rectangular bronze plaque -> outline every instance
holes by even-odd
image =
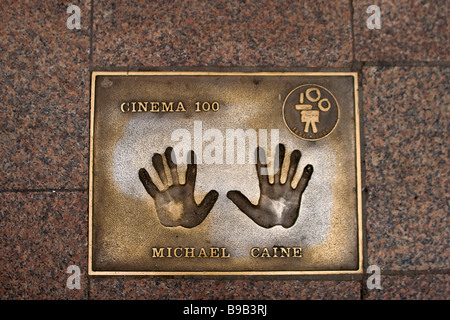
[[[223,72],[92,72],[91,107],[89,210],[89,275],[285,275],[320,274],[353,274],[362,272],[362,220],[358,81],[356,73],[329,72],[325,73],[274,72],[254,73]]]

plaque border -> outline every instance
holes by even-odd
[[[363,215],[362,178],[360,118],[358,72],[278,72],[274,71],[264,72],[231,72],[187,71],[91,71],[91,78],[90,103],[90,139],[89,162],[89,189],[88,193],[89,197],[88,220],[89,224],[88,231],[88,275],[119,276],[127,275],[132,276],[295,276],[348,275],[358,275],[363,273],[363,262],[364,258],[363,245],[364,238],[363,233]],[[355,114],[356,178],[357,211],[358,229],[358,269],[328,270],[293,270],[271,271],[254,271],[250,270],[244,271],[98,271],[92,269],[93,249],[92,229],[93,227],[93,179],[94,135],[94,123],[95,93],[96,77],[101,75],[110,76],[220,76],[308,76],[312,77],[319,76],[353,77]]]

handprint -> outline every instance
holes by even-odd
[[[170,147],[165,150],[165,157],[172,177],[173,185],[169,184],[164,168],[163,159],[160,154],[154,154],[152,159],[153,165],[161,181],[164,186],[164,190],[159,190],[152,180],[146,169],[142,168],[139,171],[139,177],[148,194],[154,199],[156,211],[161,224],[167,227],[173,227],[180,226],[190,228],[197,226],[204,220],[211,210],[218,197],[218,192],[214,190],[210,191],[198,206],[194,199],[194,192],[197,170],[197,165],[195,161],[195,153],[191,150],[188,156],[188,163],[186,173],[186,183],[180,185],[177,170],[177,166],[172,159],[173,149]]]
[[[298,218],[302,195],[310,179],[313,172],[313,167],[309,164],[305,167],[303,173],[299,182],[295,188],[291,188],[291,183],[296,172],[301,155],[300,150],[294,150],[291,155],[287,178],[284,184],[280,183],[281,175],[281,169],[285,156],[285,145],[279,144],[275,155],[275,159],[279,158],[279,172],[274,174],[274,183],[270,184],[267,176],[261,175],[261,168],[266,168],[268,165],[262,165],[261,161],[266,164],[264,150],[261,148],[257,147],[257,160],[256,167],[260,189],[260,198],[257,205],[252,204],[240,191],[229,191],[226,196],[231,199],[236,206],[257,224],[266,228],[270,228],[277,225],[281,225],[286,228],[292,227]]]

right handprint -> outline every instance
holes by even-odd
[[[269,183],[267,172],[262,173],[261,169],[266,169],[268,165],[262,165],[262,163],[266,163],[265,158],[264,150],[260,148],[257,149],[257,160],[256,167],[260,189],[260,197],[258,203],[255,205],[248,200],[240,191],[228,191],[227,196],[236,206],[257,224],[263,227],[268,228],[278,225],[288,228],[294,225],[298,217],[301,201],[302,194],[307,186],[313,172],[313,167],[309,164],[305,167],[299,182],[295,188],[290,187],[296,172],[301,155],[300,150],[294,150],[291,154],[287,178],[285,183],[281,183],[281,170],[285,156],[285,145],[279,144],[276,151],[275,159],[278,159],[278,171],[274,175],[274,184]]]

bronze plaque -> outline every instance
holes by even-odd
[[[268,275],[353,274],[362,272],[362,222],[360,140],[357,73],[317,73],[279,72],[239,73],[235,72],[92,72],[91,107],[89,211],[89,275]]]

